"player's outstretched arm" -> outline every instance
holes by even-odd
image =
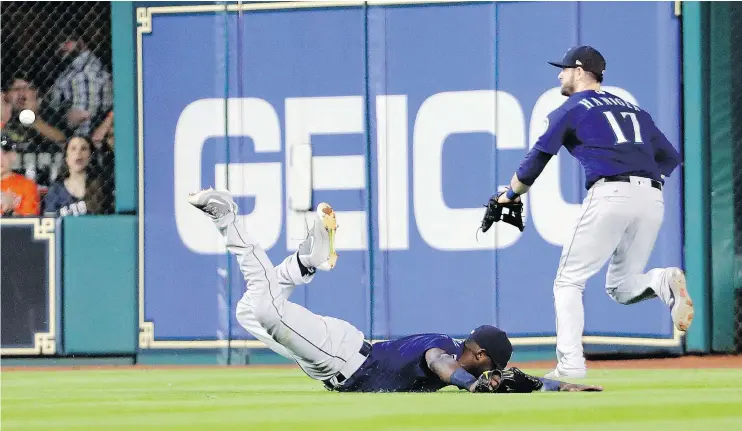
[[[501,195],[498,202],[503,204],[513,201],[518,197],[526,193],[541,173],[551,158],[558,153],[563,144],[564,138],[571,126],[572,117],[567,109],[560,107],[550,113],[545,123],[546,129],[523,160],[520,166],[512,178],[508,192]]]
[[[586,385],[571,383],[563,382],[559,382],[559,387],[558,391],[563,392],[600,392],[604,390],[601,386],[591,385]]]
[[[445,383],[453,385],[471,392],[492,392],[496,386],[496,382],[491,381],[497,377],[489,374],[484,374],[478,378],[467,372],[455,358],[439,348],[432,348],[426,352],[425,357],[428,368],[440,378]]]
[[[510,188],[507,193],[501,196],[498,202],[505,203],[512,201],[517,201],[520,196],[528,192],[528,191],[553,156],[554,155],[541,151],[534,147],[527,155],[516,172],[513,176],[510,183]]]
[[[583,385],[532,376],[515,367],[511,367],[501,372],[501,380],[496,392],[501,393],[519,393],[544,392],[575,392],[602,391],[602,387],[590,385]]]
[[[454,385],[462,389],[473,391],[476,385],[476,378],[461,367],[460,363],[451,355],[448,354],[443,350],[439,348],[432,348],[425,353],[425,357],[428,368],[440,378],[445,383]]]

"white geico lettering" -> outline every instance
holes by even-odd
[[[379,245],[382,250],[403,250],[409,248],[408,144],[408,126],[407,95],[382,95],[376,97],[377,150],[378,170],[377,174],[378,188],[377,199],[379,238]]]
[[[443,197],[442,155],[445,141],[452,134],[485,132],[497,137],[497,150],[521,150],[526,148],[525,120],[521,105],[512,95],[501,91],[477,90],[435,94],[424,101],[416,115],[413,132],[412,199],[416,225],[422,238],[430,247],[441,250],[483,250],[508,247],[517,241],[522,233],[510,226],[498,223],[485,235],[473,236],[472,230],[481,220],[482,208],[449,208]],[[182,111],[176,127],[174,154],[174,210],[177,229],[185,245],[198,254],[224,253],[221,239],[208,220],[188,204],[184,197],[201,187],[203,145],[209,138],[228,136],[250,136],[258,153],[277,153],[281,151],[281,129],[275,109],[267,101],[257,98],[227,99],[226,125],[224,99],[204,99],[193,102]],[[407,95],[378,95],[376,101],[377,196],[379,245],[382,250],[403,250],[409,248],[408,117]],[[281,162],[216,164],[214,185],[219,188],[228,187],[237,196],[255,197],[254,211],[238,216],[238,223],[261,227],[250,231],[266,249],[273,247],[280,237],[283,211],[287,212],[286,219],[287,249],[295,251],[304,236],[306,213],[293,211],[283,200]],[[285,101],[286,159],[294,145],[311,144],[312,135],[364,133],[364,102],[361,96],[289,98]],[[565,202],[560,185],[560,157],[552,159],[525,199],[535,229],[549,243],[560,246],[565,242],[569,224],[577,217],[580,205]],[[365,154],[340,156],[312,156],[312,188],[316,190],[361,190],[367,187]],[[337,211],[344,233],[338,236],[337,248],[343,250],[363,250],[368,248],[366,211]],[[557,87],[542,94],[531,113],[528,148],[532,148],[542,133],[547,114],[566,101]],[[631,94],[621,88],[605,87],[606,91],[624,99],[627,107],[636,109],[637,101]],[[291,172],[288,168],[286,193],[290,196]],[[600,106],[601,102],[593,98],[591,105]],[[499,167],[511,171],[518,167]]]
[[[285,100],[286,123],[286,158],[290,154],[292,145],[311,144],[311,135],[359,134],[364,132],[364,104],[361,96],[289,98]],[[362,189],[366,187],[365,155],[361,154],[345,156],[312,156],[312,188],[318,190],[346,189]],[[362,250],[367,248],[367,224],[365,211],[337,211],[337,217],[341,220],[343,235],[338,235],[336,247],[341,250]],[[296,250],[305,236],[304,213],[297,212],[287,207],[287,250]],[[292,184],[290,177],[291,172],[287,170],[287,184]]]
[[[202,151],[205,142],[211,138],[224,136],[226,116],[228,125],[226,133],[229,137],[247,136],[253,140],[256,152],[281,152],[280,129],[278,117],[272,106],[264,100],[256,98],[236,98],[227,100],[226,115],[224,99],[202,99],[189,104],[180,115],[176,128],[174,151],[174,209],[176,225],[181,238],[186,246],[195,252],[204,254],[223,253],[225,249],[218,233],[211,225],[210,221],[187,203],[187,194],[202,189],[201,178]],[[261,226],[261,229],[251,230],[257,240],[267,248],[274,246],[281,233],[281,163],[235,163],[215,165],[215,188],[228,188],[236,196],[251,196],[255,198],[255,206],[252,212],[238,216],[237,222],[252,226]]]
[[[414,211],[418,229],[422,237],[431,247],[443,250],[470,250],[504,248],[514,243],[520,235],[519,231],[498,223],[478,240],[472,233],[472,226],[478,226],[482,216],[482,207],[452,209],[447,206],[443,198],[442,155],[444,142],[450,134],[485,132],[493,135],[500,134],[496,142],[499,149],[512,149],[525,148],[524,121],[522,110],[517,100],[508,93],[489,90],[439,93],[428,98],[421,106],[416,119],[413,140],[413,191]]]

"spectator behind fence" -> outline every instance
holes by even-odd
[[[62,164],[62,147],[66,139],[63,132],[46,121],[48,112],[40,104],[37,88],[32,79],[27,73],[20,72],[13,75],[6,83],[3,102],[3,130],[18,146],[17,150],[20,157],[13,169],[35,182],[41,187],[43,192],[56,178],[58,171]],[[24,125],[19,121],[18,114],[25,109],[31,109],[36,115],[36,120],[30,125]]]
[[[4,132],[1,138],[2,152],[0,159],[0,172],[1,176],[0,185],[0,203],[2,216],[35,216],[39,215],[39,196],[36,184],[22,175],[13,172],[12,168],[14,160],[17,156],[15,149],[16,145]]]
[[[112,108],[112,85],[110,73],[104,69],[102,62],[90,51],[81,39],[73,37],[68,39],[60,45],[59,54],[62,58],[63,66],[63,71],[55,81],[53,88],[52,106],[63,118],[67,128],[73,131],[75,135],[90,135],[93,129],[104,120],[104,118]]]
[[[65,161],[58,179],[50,188],[44,200],[44,214],[50,216],[59,216],[93,214],[108,214],[113,212],[112,195],[110,188],[106,186],[100,176],[100,172],[90,167],[91,157],[91,145],[87,139],[77,135],[69,140],[65,149]]]

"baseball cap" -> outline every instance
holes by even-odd
[[[566,68],[572,68],[581,67],[586,71],[592,72],[601,82],[606,65],[606,61],[599,51],[590,46],[576,46],[569,49],[565,54],[562,60],[557,62],[547,62],[555,67]]]
[[[3,152],[4,151],[15,151],[16,149],[16,143],[11,139],[4,133],[1,134],[0,140]]]
[[[511,357],[513,350],[512,345],[508,338],[506,333],[498,328],[488,325],[483,325],[472,331],[468,339],[477,343],[487,354],[493,362],[496,368],[500,370],[505,368]]]

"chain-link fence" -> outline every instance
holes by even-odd
[[[742,312],[738,290],[742,288],[742,104],[738,95],[742,88],[740,77],[742,70],[742,5],[735,2],[711,2],[702,6],[708,11],[708,30],[706,34],[708,42],[708,112],[709,166],[710,198],[708,212],[710,219],[711,272],[709,293],[712,306],[711,327],[711,343],[713,351],[732,351],[732,344],[735,350],[742,351]],[[685,109],[695,109],[687,105]]]
[[[1,30],[2,42],[2,124],[3,140],[2,163],[2,214],[7,216],[104,214],[114,212],[114,168],[113,107],[111,67],[111,25],[110,2],[2,2]]]

